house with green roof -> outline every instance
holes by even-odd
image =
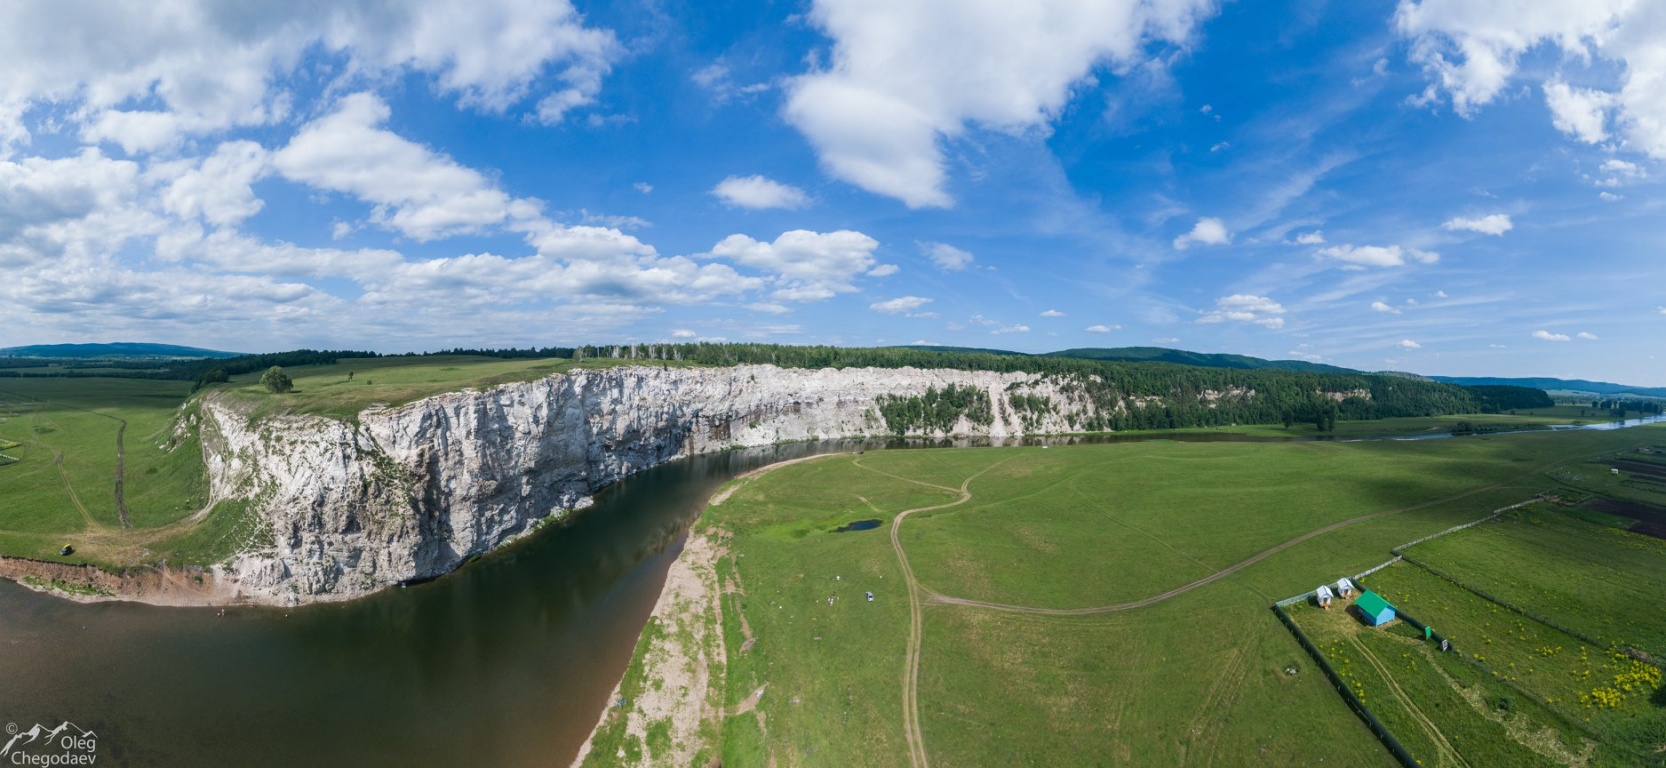
[[[1364,619],[1372,626],[1380,626],[1394,620],[1396,616],[1396,609],[1381,596],[1370,590],[1364,590],[1355,602],[1356,608]]]

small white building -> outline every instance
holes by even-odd
[[[1336,593],[1345,599],[1351,597],[1356,588],[1349,578],[1343,577],[1336,582]]]
[[[1317,602],[1320,607],[1328,609],[1330,603],[1333,598],[1333,594],[1330,588],[1326,585],[1320,585],[1315,593]]]

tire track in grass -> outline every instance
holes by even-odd
[[[66,404],[60,401],[59,407],[87,413],[117,421],[119,425],[116,440],[117,461],[115,470],[114,499],[119,520],[123,528],[133,528],[124,497],[125,459],[124,436],[128,423],[125,419],[95,410]],[[75,493],[63,466],[63,456],[61,452],[54,451],[58,470],[66,488],[76,506],[91,527],[102,527],[94,521]],[[51,400],[35,401],[40,404],[39,412],[44,415],[51,407]],[[17,393],[5,392],[15,397]]]
[[[918,703],[918,681],[923,630],[921,593],[927,591],[918,584],[899,539],[900,525],[905,518],[913,513],[939,510],[960,505],[973,498],[969,490],[970,482],[1003,462],[998,461],[965,479],[958,489],[910,479],[868,467],[853,458],[852,463],[860,468],[910,482],[960,494],[959,498],[950,502],[905,510],[894,516],[891,527],[890,540],[903,574],[910,601],[910,635],[905,659],[903,679],[903,722],[911,763],[916,768],[928,768],[929,762],[919,722]]]
[[[77,494],[63,465],[63,453],[54,450],[55,460],[55,466],[63,485],[73,504],[81,515],[88,529],[97,529],[102,527],[92,516],[82,503]]]
[[[1470,764],[1462,756],[1450,743],[1434,722],[1419,708],[1409,695],[1405,693],[1395,680],[1392,674],[1374,653],[1355,636],[1349,634],[1348,639],[1382,678],[1391,693],[1415,722],[1430,738],[1437,753],[1439,764],[1443,765],[1449,762],[1463,768],[1470,768]]]
[[[124,437],[125,431],[128,425],[126,420],[110,416],[120,422],[116,439],[117,455],[115,474],[114,496],[118,516],[123,528],[132,528],[132,523],[125,503],[124,494],[125,460]]]
[[[1114,605],[1071,609],[1040,608],[972,600],[944,595],[921,586],[914,576],[899,537],[900,524],[908,515],[958,506],[972,499],[970,482],[1005,461],[999,461],[970,476],[956,489],[903,476],[866,466],[856,457],[851,462],[857,467],[906,482],[960,494],[960,498],[948,503],[906,510],[893,517],[890,535],[892,546],[903,572],[910,599],[911,621],[909,646],[905,660],[904,687],[904,728],[909,746],[911,763],[916,768],[929,768],[918,716],[917,687],[922,627],[921,593],[932,602],[1035,615],[1060,616],[1086,616],[1129,610],[1159,603],[1234,574],[1269,557],[1313,538],[1339,529],[1385,516],[1424,509],[1510,486],[1523,478],[1534,476],[1560,465],[1608,454],[1610,450],[1587,457],[1554,460],[1509,479],[1430,501],[1359,516],[1316,529],[1269,548],[1233,565],[1187,584],[1143,599]],[[1469,766],[1430,722],[1423,718],[1434,731],[1437,740],[1460,766]],[[1389,676],[1384,679],[1403,697]],[[1405,699],[1410,710],[1416,707]]]

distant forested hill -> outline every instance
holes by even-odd
[[[1268,360],[1249,356],[1219,353],[1201,353],[1157,347],[1122,347],[1118,348],[1077,348],[1048,353],[1048,356],[1125,362],[1161,362],[1202,367],[1244,369],[1268,369],[1320,373],[1361,373],[1356,370],[1298,360]]]
[[[1544,390],[1567,390],[1589,392],[1605,395],[1630,394],[1653,397],[1666,397],[1666,387],[1638,387],[1612,383],[1583,380],[1568,380],[1553,378],[1506,378],[1484,377],[1451,377],[1433,376],[1433,380],[1467,386],[1512,386],[1527,387]]]
[[[61,344],[24,346],[0,349],[0,356],[63,359],[95,359],[100,358],[123,359],[192,359],[237,357],[239,353],[163,344],[141,343],[103,343],[99,344]]]

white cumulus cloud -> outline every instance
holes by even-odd
[[[933,301],[932,299],[909,295],[870,304],[870,309],[879,312],[887,314],[901,314],[911,312]]]
[[[1397,345],[1402,348],[1409,350],[1421,349],[1422,345],[1410,339],[1404,339],[1399,341]]]
[[[1402,310],[1387,304],[1381,301],[1373,301],[1370,306],[1372,310],[1377,312],[1398,315],[1402,313]]]
[[[273,164],[284,177],[322,189],[348,193],[374,206],[371,219],[380,225],[420,241],[474,231],[507,221],[514,203],[519,218],[534,218],[538,212],[533,204],[513,200],[479,172],[381,127],[391,114],[387,104],[371,93],[358,93],[343,98],[335,111],[305,125],[284,148],[273,154]]]
[[[1612,174],[1618,177],[1633,178],[1644,178],[1647,174],[1638,164],[1631,162],[1615,159],[1607,159],[1600,167],[1601,172]]]
[[[1217,300],[1215,308],[1202,313],[1197,322],[1207,324],[1227,322],[1244,322],[1257,324],[1272,329],[1283,328],[1286,310],[1281,304],[1267,297],[1245,294],[1235,294]]]
[[[1513,228],[1513,222],[1508,214],[1492,214],[1476,218],[1455,217],[1445,222],[1442,226],[1448,230],[1456,230],[1471,231],[1496,236],[1500,236]]]
[[[1618,102],[1617,94],[1574,87],[1555,79],[1544,83],[1545,101],[1551,112],[1554,127],[1587,143],[1595,144],[1608,140],[1609,136],[1607,128],[1609,113]]]
[[[874,267],[873,251],[878,247],[878,241],[860,232],[845,230],[823,233],[804,230],[793,230],[782,234],[772,242],[762,242],[740,234],[732,235],[715,245],[705,258],[725,258],[734,263],[773,273],[773,298],[779,301],[807,302],[824,300],[837,294],[857,291],[852,280]]]
[[[249,141],[233,141],[221,144],[213,154],[197,162],[185,161],[159,166],[159,170],[173,170],[167,166],[183,166],[182,171],[161,194],[164,209],[177,216],[188,219],[200,216],[207,222],[216,226],[233,227],[262,210],[264,204],[254,193],[251,185],[271,172],[270,153],[256,143]]]
[[[1532,338],[1545,341],[1565,342],[1572,340],[1568,335],[1552,333],[1545,330],[1536,330],[1531,333]]]
[[[743,177],[729,176],[713,188],[712,193],[729,205],[750,209],[766,209],[779,208],[792,209],[801,208],[808,204],[809,198],[801,189],[769,179],[761,175]]]
[[[919,243],[922,250],[938,268],[947,271],[958,271],[964,269],[974,261],[973,254],[948,244],[936,242]]]
[[[348,72],[379,78],[417,72],[432,78],[434,88],[467,105],[499,112],[540,93],[563,109],[591,102],[600,90],[602,78],[624,51],[610,31],[586,26],[569,0],[416,0],[394,3],[366,0],[229,5],[211,0],[112,0],[108,2],[17,2],[0,4],[0,70],[8,74],[0,86],[0,146],[26,141],[30,134],[20,118],[33,106],[46,103],[67,105],[85,140],[118,142],[130,153],[174,145],[183,137],[239,126],[265,125],[284,119],[290,109],[288,90],[278,85],[313,50],[342,60]]]
[[[1050,309],[1039,314],[1043,317],[1053,318],[1064,317],[1067,313],[1054,309]]]
[[[1331,259],[1357,266],[1394,267],[1406,265],[1408,259],[1422,263],[1429,264],[1438,262],[1440,254],[1413,248],[1403,248],[1399,245],[1381,246],[1356,246],[1349,244],[1342,244],[1321,249],[1316,252],[1320,257]]]
[[[860,0],[815,0],[808,18],[834,42],[829,61],[791,82],[783,116],[809,139],[828,174],[875,193],[895,198],[914,208],[949,206],[942,141],[963,136],[974,126],[1019,135],[1045,127],[1063,108],[1075,90],[1103,62],[1124,69],[1161,55],[1159,48],[1185,45],[1198,22],[1215,14],[1215,0],[965,0],[951,4]]]
[[[1184,250],[1193,245],[1221,245],[1230,244],[1232,240],[1232,234],[1227,229],[1222,220],[1217,218],[1206,217],[1200,219],[1189,232],[1174,239],[1173,244],[1174,249]]]
[[[1598,340],[1599,337],[1594,334],[1587,332],[1580,332],[1576,334],[1577,338],[1584,340]]]
[[[1121,329],[1121,325],[1116,325],[1096,324],[1083,329],[1087,332],[1096,333],[1107,333],[1112,331]]]
[[[1565,61],[1586,62],[1592,70],[1606,73],[1597,87],[1574,87],[1554,73],[1542,84],[1553,125],[1580,140],[1593,143],[1606,141],[1611,133],[1618,133],[1628,148],[1666,159],[1666,79],[1660,76],[1666,55],[1659,41],[1666,38],[1666,18],[1658,3],[1633,0],[1538,0],[1500,5],[1496,0],[1401,0],[1394,16],[1395,31],[1411,40],[1411,60],[1421,65],[1430,84],[1418,101],[1426,103],[1446,97],[1460,115],[1471,116],[1505,92],[1518,72],[1521,56],[1544,45],[1558,49]]]
[[[1326,241],[1322,231],[1316,230],[1317,231],[1299,234],[1294,241],[1296,245],[1317,245],[1324,244]]]
[[[1014,324],[1001,327],[991,331],[991,335],[1001,335],[1015,333],[1026,333],[1031,330],[1029,326],[1021,324]]]

